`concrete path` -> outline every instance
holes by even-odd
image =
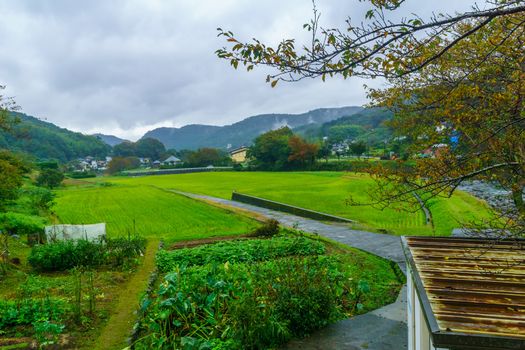
[[[403,287],[396,302],[374,311],[335,323],[313,334],[307,338],[290,342],[285,349],[325,350],[338,350],[342,349],[355,350],[359,349],[378,350],[402,350],[407,349],[406,292],[405,287]],[[396,262],[404,273],[407,273],[400,237],[350,229],[348,225],[336,223],[326,223],[251,205],[220,198],[177,191],[171,191],[188,197],[212,202],[253,212],[260,215],[278,220],[281,224],[307,232],[321,235],[333,240],[362,250],[387,259]]]

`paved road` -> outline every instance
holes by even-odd
[[[290,342],[285,348],[292,350],[298,349],[311,350],[356,350],[360,349],[377,350],[400,350],[407,349],[406,298],[405,286],[403,287],[396,302],[374,311],[335,323],[313,334],[307,338]],[[250,211],[266,217],[278,220],[281,224],[307,232],[318,234],[336,241],[368,252],[395,262],[399,265],[402,271],[406,272],[405,258],[402,250],[400,238],[395,236],[350,229],[347,225],[338,223],[327,223],[296,216],[289,214],[234,201],[208,196],[176,191],[172,191],[189,197],[213,202]]]

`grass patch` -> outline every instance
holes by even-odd
[[[371,201],[365,190],[374,183],[367,174],[335,172],[214,172],[126,178],[105,178],[104,181],[121,184],[152,185],[167,189],[173,189],[200,194],[205,194],[229,199],[233,190],[240,192],[352,219],[357,221],[365,228],[373,230],[386,230],[391,233],[401,235],[430,235],[435,234],[430,226],[425,225],[425,218],[422,211],[412,213],[390,209],[380,210],[369,207],[347,205],[346,201],[351,194],[355,200],[363,202]],[[431,206],[437,235],[449,235],[453,227],[459,227],[458,220],[468,221],[488,217],[488,208],[485,203],[463,192],[457,192],[451,199],[439,198],[434,200]]]
[[[125,236],[131,232],[147,238],[162,239],[168,243],[183,240],[229,235],[244,234],[254,229],[258,223],[248,218],[237,215],[233,212],[218,208],[146,185],[138,185],[130,186],[111,186],[80,188],[76,188],[59,191],[54,209],[58,218],[61,223],[84,224],[103,222],[107,224],[108,237]]]

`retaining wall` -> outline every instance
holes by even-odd
[[[200,168],[190,168],[168,169],[163,169],[154,171],[136,172],[124,172],[120,175],[129,176],[139,176],[158,175],[181,174],[189,173],[204,172],[228,171],[233,170],[233,167],[214,167],[212,168],[202,167]]]
[[[351,223],[355,223],[355,221],[345,218],[328,214],[307,209],[274,201],[249,195],[233,192],[231,199],[234,201],[241,202],[252,205],[287,213],[316,220]]]

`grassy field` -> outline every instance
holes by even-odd
[[[216,173],[197,173],[129,178],[123,177],[106,178],[103,180],[123,185],[152,185],[160,188],[173,189],[225,198],[230,198],[233,190],[324,212],[357,220],[363,228],[375,230],[384,229],[394,234],[405,235],[449,235],[454,227],[460,227],[459,220],[468,221],[488,217],[488,210],[484,203],[465,193],[459,192],[450,199],[438,199],[432,202],[431,207],[435,225],[435,232],[425,224],[423,212],[410,213],[391,209],[379,210],[366,206],[348,206],[346,201],[351,194],[356,201],[368,202],[367,187],[374,184],[367,174],[360,174],[336,172],[218,172]]]
[[[242,234],[249,232],[257,226],[256,222],[245,217],[237,215],[232,212],[218,208],[146,185],[120,185],[116,186],[93,186],[73,188],[59,189],[54,210],[60,223],[87,224],[101,222],[106,222],[109,237],[119,236],[136,233],[147,238],[164,239],[167,243],[176,241],[218,236]]]

